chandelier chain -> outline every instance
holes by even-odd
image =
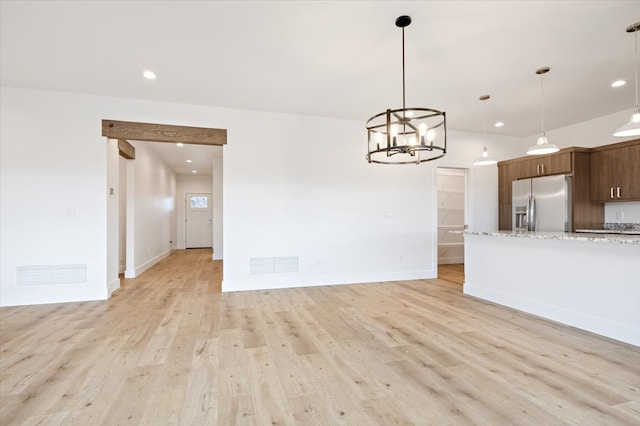
[[[405,97],[405,29],[406,28],[402,27],[402,71],[403,93],[403,110],[407,109],[406,108]]]

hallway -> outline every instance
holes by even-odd
[[[640,400],[640,349],[462,295],[459,284],[438,279],[229,293],[220,293],[221,261],[211,261],[210,249],[179,250],[136,279],[126,280],[109,301],[0,308],[0,425],[36,424],[59,425],[138,425],[319,424],[323,425],[454,424],[631,424],[637,419]]]

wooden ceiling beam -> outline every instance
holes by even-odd
[[[147,123],[128,122],[112,120],[102,120],[102,136],[114,139],[133,140],[157,142],[194,144],[205,145],[225,145],[227,141],[227,130],[223,129],[192,127]]]
[[[118,144],[119,154],[125,158],[128,159],[135,159],[135,147],[132,145],[126,140],[122,139],[118,139]]]

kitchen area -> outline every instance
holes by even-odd
[[[640,347],[640,219],[634,214],[624,216],[624,210],[615,206],[624,206],[635,214],[640,198],[640,139],[592,147],[568,147],[551,154],[522,157],[498,162],[499,229],[494,231],[465,231],[465,274],[464,293]]]

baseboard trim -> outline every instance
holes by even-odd
[[[164,252],[156,256],[139,266],[134,269],[134,271],[125,270],[125,278],[135,278],[143,273],[158,263],[162,260],[170,255],[172,250],[169,249]]]
[[[581,312],[560,307],[556,305],[546,303],[497,290],[478,286],[465,282],[463,286],[463,293],[467,295],[509,307],[553,321],[637,346],[640,346],[640,329],[627,324],[616,322],[606,318],[597,317]]]
[[[116,278],[109,283],[107,288],[108,292],[108,297],[112,297],[110,296],[116,291],[120,289],[120,279],[118,278]]]

